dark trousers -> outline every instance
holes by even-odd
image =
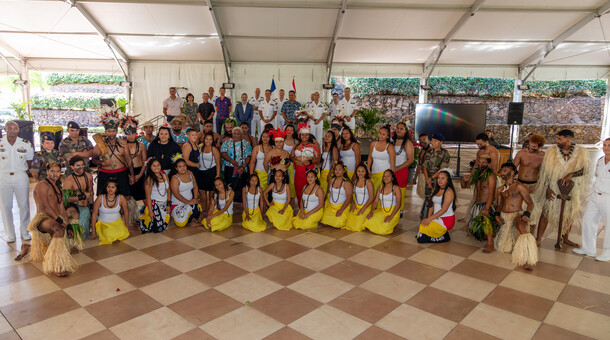
[[[216,120],[216,132],[220,135],[222,135],[222,130],[225,120],[226,122],[226,117],[225,119],[221,119],[217,117]]]
[[[249,178],[247,170],[240,175],[239,174],[235,177],[233,177],[234,167],[225,166],[224,173],[225,182],[230,185],[231,188],[234,192],[234,202],[242,203],[242,190],[246,185]]]

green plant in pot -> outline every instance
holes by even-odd
[[[18,103],[10,103],[11,107],[15,110],[17,117],[17,119],[22,120],[32,120],[32,115],[28,112],[27,107],[30,102],[22,102]]]
[[[357,113],[358,118],[356,122],[358,128],[363,132],[364,136],[372,138],[377,138],[377,132],[378,134],[377,126],[382,123],[386,121],[384,112],[377,108],[362,108]]]

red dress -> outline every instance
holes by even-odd
[[[312,162],[308,162],[312,164],[304,165],[295,165],[295,175],[294,181],[296,196],[300,205],[302,197],[303,189],[307,184],[306,175],[307,171],[316,167]],[[315,145],[307,143],[302,143],[296,148],[295,153],[295,158],[300,159],[301,157],[306,158],[315,158],[315,155],[319,154],[319,151]]]

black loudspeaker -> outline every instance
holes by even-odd
[[[508,113],[507,124],[510,125],[522,125],[523,123],[524,103],[522,102],[510,102],[509,104]]]
[[[21,120],[14,120],[18,125],[19,126],[19,130],[18,137],[22,138],[30,142],[33,148],[34,148],[34,123],[33,121]]]

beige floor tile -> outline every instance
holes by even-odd
[[[64,340],[77,339],[102,331],[106,328],[85,310],[81,308],[45,320],[16,330],[23,339],[60,339]]]
[[[409,259],[418,262],[442,269],[447,270],[451,269],[465,259],[459,256],[454,255],[444,252],[438,251],[428,248],[427,248],[411,256]]]
[[[552,300],[556,300],[566,284],[560,282],[520,272],[512,271],[499,285],[544,298]]]
[[[413,339],[442,339],[455,327],[456,323],[408,305],[403,304],[375,324],[379,327],[406,338]]]
[[[610,295],[610,277],[587,272],[579,270],[577,270],[572,277],[568,283],[568,284],[596,291],[602,293]]]
[[[532,319],[510,312],[485,304],[481,303],[462,320],[461,324],[502,339],[512,340],[523,339],[531,339],[537,330],[541,323]]]
[[[360,287],[383,296],[390,298],[403,303],[418,293],[427,286],[426,285],[395,275],[384,272],[364,283]]]
[[[248,271],[253,272],[255,271],[276,263],[282,261],[283,259],[265,252],[255,249],[242,253],[227,259],[225,261]]]
[[[0,315],[0,334],[7,333],[5,332],[13,331],[13,329],[9,322],[8,322],[4,316]]]
[[[72,255],[73,257],[78,263],[81,266],[85,264],[95,261],[83,253],[81,252],[77,253]]]
[[[343,241],[348,242],[360,245],[366,247],[373,247],[379,244],[388,240],[388,237],[377,235],[367,232],[355,232],[339,239]]]
[[[172,241],[173,239],[169,237],[159,234],[151,233],[143,234],[138,236],[126,239],[121,241],[137,249],[141,249],[153,246]]]
[[[544,322],[565,329],[597,339],[608,339],[610,334],[610,317],[600,314],[561,303],[555,303],[553,307],[548,314]]]
[[[14,259],[15,255],[11,252],[7,252],[9,253],[0,254],[0,268],[9,266],[18,265],[20,262],[15,261]]]
[[[561,266],[573,269],[576,269],[579,265],[583,257],[579,255],[574,255],[553,250],[541,248],[539,248],[539,261]]]
[[[408,231],[401,234],[391,239],[409,244],[417,245],[423,248],[427,248],[432,244],[428,243],[424,243],[422,244],[418,243],[415,237],[417,233],[417,230],[411,230],[413,231]]]
[[[372,249],[368,249],[349,258],[348,260],[370,267],[376,269],[382,270],[386,270],[403,261],[404,261],[404,258],[385,253],[377,250]]]
[[[429,285],[432,287],[476,301],[482,301],[497,285],[484,281],[453,272],[448,272]]]
[[[204,291],[210,287],[207,285],[184,274],[179,275],[150,285],[139,289],[164,305],[168,305]]]
[[[457,242],[461,243],[478,247],[484,247],[484,243],[475,239],[474,237],[470,236],[465,232],[461,231],[456,231],[454,227],[450,233],[451,233],[451,242]],[[460,224],[459,221],[457,226],[458,228]]]
[[[320,271],[337,263],[341,262],[344,259],[326,252],[315,249],[311,249],[291,257],[287,259],[289,261],[310,269],[316,271]]]
[[[199,249],[219,243],[223,242],[227,240],[226,238],[215,234],[210,232],[202,232],[201,234],[197,234],[179,239],[177,240],[196,249]]]
[[[0,287],[0,307],[18,302],[40,296],[59,290],[58,286],[45,276],[38,276],[30,279],[20,281]]]
[[[196,327],[168,308],[163,307],[148,313],[140,316],[110,328],[113,333],[121,339],[170,339],[186,332]]]
[[[302,233],[288,239],[289,241],[305,246],[312,248],[316,248],[322,245],[335,240],[334,238],[316,233],[306,232],[308,233]]]
[[[114,273],[118,273],[152,263],[158,260],[140,251],[134,251],[118,255],[104,259],[98,261],[98,263],[105,267]]]
[[[199,250],[193,250],[188,252],[165,259],[160,261],[182,272],[186,272],[191,271],[216,262],[220,260],[220,259]]]
[[[248,306],[244,306],[207,323],[199,327],[218,339],[225,339],[229,340],[234,339],[261,339],[281,329],[284,325],[278,321]]]
[[[81,284],[65,289],[65,292],[82,306],[86,306],[133,290],[136,288],[116,275],[111,275]]]
[[[238,242],[243,242],[247,246],[253,248],[258,248],[281,240],[281,238],[271,235],[267,233],[258,232],[256,233],[249,233],[245,235],[232,239],[233,241]]]
[[[243,303],[252,302],[276,291],[282,288],[282,286],[274,282],[253,273],[248,274],[240,277],[215,287],[215,289]]]
[[[496,266],[511,270],[515,268],[515,265],[512,264],[511,254],[508,254],[496,251],[486,254],[481,251],[477,251],[468,257],[469,259]]]
[[[331,339],[335,340],[348,339],[352,339],[371,326],[371,324],[335,308],[327,305],[324,305],[317,309],[288,325],[288,326],[313,339]]]
[[[316,273],[287,287],[304,295],[312,298],[324,303],[326,303],[332,300],[350,290],[355,286],[353,285],[321,273]]]

